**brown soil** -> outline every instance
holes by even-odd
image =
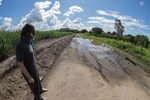
[[[13,56],[4,61],[0,63],[0,100],[31,100],[32,96],[26,82],[22,76],[20,70],[16,65],[16,63],[15,56]],[[36,57],[39,73],[41,77],[45,77],[47,74],[51,69],[54,63],[63,50],[70,42],[75,35],[69,35],[56,39],[48,40],[40,42],[36,50]]]

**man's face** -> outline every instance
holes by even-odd
[[[33,35],[34,37],[33,33],[27,33],[27,38],[33,39]]]

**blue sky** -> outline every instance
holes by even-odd
[[[104,31],[114,31],[114,25],[115,19],[120,19],[122,23],[122,24],[125,28],[125,33],[123,34],[130,34],[135,35],[139,34],[146,35],[150,38],[150,0],[56,0],[58,1],[52,0],[0,0],[0,30],[17,30],[22,28],[26,23],[30,23],[34,25],[37,30],[48,30],[57,29],[65,27],[68,27],[74,29],[80,29],[78,30],[85,29],[90,30],[91,28],[96,26],[99,27],[103,28]]]

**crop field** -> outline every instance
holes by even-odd
[[[3,31],[1,32],[0,33],[0,61],[1,61],[7,58],[13,54],[15,50],[15,48],[20,37],[20,32],[22,31],[18,31],[10,32]],[[58,37],[66,35],[72,34],[72,32],[67,32],[51,31],[36,31],[36,33],[34,39],[33,38],[34,43],[36,43],[41,40],[46,39],[58,38]]]

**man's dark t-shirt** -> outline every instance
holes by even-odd
[[[24,37],[21,37],[16,47],[16,56],[17,62],[23,62],[23,63],[25,66],[27,70],[31,76],[34,80],[34,83],[32,84],[30,84],[27,77],[22,73],[24,77],[28,83],[31,90],[35,96],[39,96],[42,89],[41,84],[39,78],[38,72],[35,60],[34,52],[31,41]]]
[[[32,42],[27,39],[23,37],[21,37],[16,47],[16,56],[17,62],[23,62],[23,63],[25,66],[27,70],[31,76],[32,77],[36,77],[38,73],[37,72],[37,68],[35,60],[34,52],[33,48],[31,44],[31,43]]]

